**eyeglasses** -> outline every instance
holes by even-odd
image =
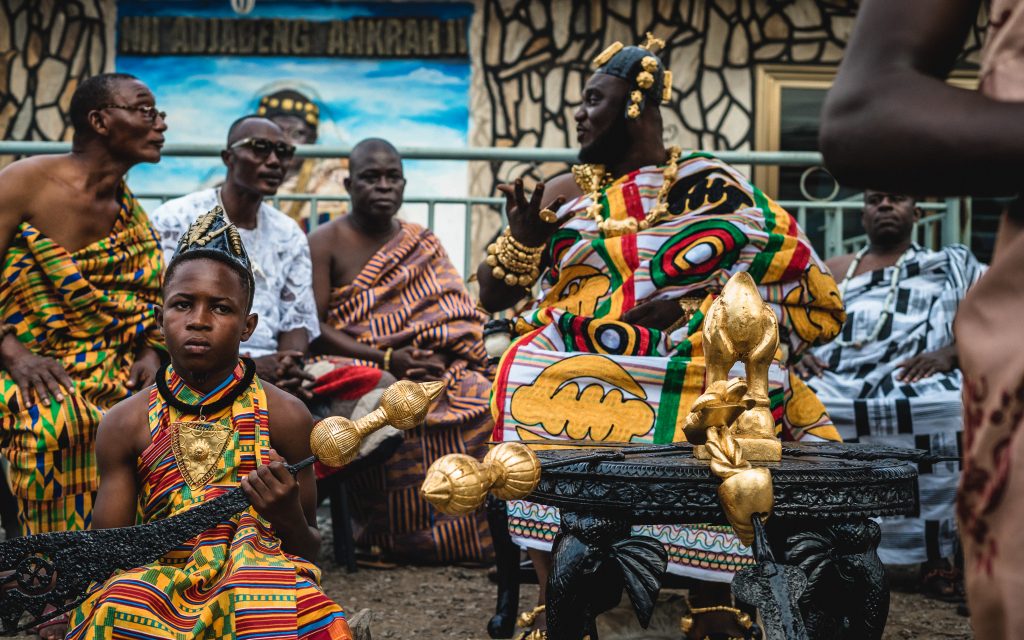
[[[155,106],[147,105],[135,106],[111,104],[100,105],[100,109],[120,109],[139,112],[145,119],[154,123],[157,117],[166,120],[166,112],[158,110]]]
[[[262,159],[268,157],[272,150],[277,156],[279,160],[286,160],[291,159],[294,155],[296,150],[296,146],[283,142],[273,142],[264,138],[250,137],[234,142],[229,148],[234,149],[239,147],[248,146],[252,151],[256,155]]]

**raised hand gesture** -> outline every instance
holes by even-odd
[[[538,182],[530,198],[527,199],[522,179],[518,179],[512,184],[501,184],[496,188],[506,196],[506,210],[510,232],[514,238],[525,245],[533,247],[542,245],[557,231],[564,219],[558,219],[555,213],[567,200],[561,195],[547,208],[542,208],[545,182]]]

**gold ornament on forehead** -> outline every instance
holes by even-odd
[[[191,489],[203,488],[212,478],[219,467],[224,453],[234,431],[231,426],[201,421],[184,421],[170,423],[172,452],[182,476]]]
[[[618,41],[609,46],[593,59],[592,64],[595,69],[596,68],[600,67],[607,63],[617,53],[625,47],[622,43]]]

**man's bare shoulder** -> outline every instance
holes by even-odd
[[[27,202],[32,196],[40,193],[40,189],[53,180],[67,180],[72,171],[68,155],[40,155],[23,159],[12,163],[0,171],[0,191],[8,198],[21,193]]]
[[[305,429],[308,436],[308,430],[313,421],[312,416],[305,404],[299,399],[268,382],[261,380],[267,397],[268,404],[267,409],[270,419],[272,432],[275,428],[283,427],[289,429]]]
[[[103,417],[98,428],[97,437],[97,447],[106,449],[115,448],[130,456],[136,457],[141,454],[150,439],[150,433],[148,413],[149,407],[149,390],[146,389],[114,405]]]
[[[834,278],[838,281],[845,277],[846,272],[855,258],[855,254],[847,254],[830,258],[826,261],[826,265]]]
[[[331,252],[337,251],[341,242],[347,246],[354,241],[350,224],[346,221],[347,216],[343,216],[318,226],[308,237],[310,247]]]

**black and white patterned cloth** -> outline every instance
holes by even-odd
[[[830,343],[811,351],[830,366],[822,377],[813,377],[807,382],[821,399],[844,440],[924,449],[940,455],[961,457],[962,410],[960,370],[934,375],[910,384],[897,380],[898,362],[953,344],[952,325],[960,300],[986,269],[963,244],[949,246],[934,252],[914,244],[903,265],[892,310],[876,340],[858,347]],[[883,518],[879,556],[885,564],[911,564],[951,556],[956,538],[954,505],[960,470],[959,463],[919,464],[920,517]],[[848,281],[845,296],[847,321],[838,339],[848,343],[866,339],[874,329],[890,289],[893,267],[854,276]]]

